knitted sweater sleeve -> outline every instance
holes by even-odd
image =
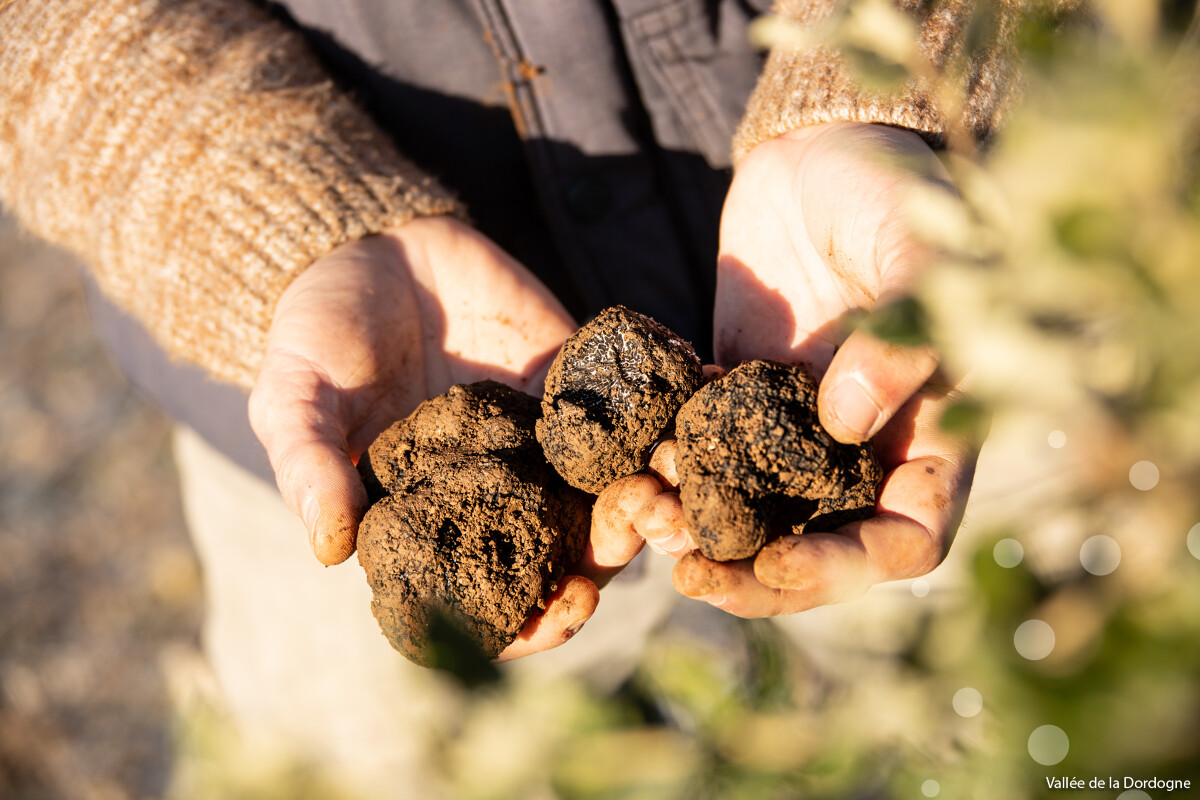
[[[104,292],[142,321],[172,356],[203,365],[216,377],[248,387],[256,376],[275,302],[290,281],[308,265],[344,242],[375,233],[418,216],[457,212],[453,199],[397,154],[388,140],[331,82],[296,34],[245,0],[0,0],[0,201],[33,233],[73,251],[91,265]]]
[[[892,0],[897,8],[912,19],[917,28],[919,53],[931,69],[892,92],[869,91],[858,82],[843,56],[826,44],[799,50],[778,45],[770,54],[733,143],[735,164],[759,142],[801,127],[819,123],[845,121],[888,124],[913,130],[938,148],[952,131],[973,144],[986,143],[1016,91],[1016,60],[1012,51],[1013,29],[1020,0],[1003,0],[992,4],[992,38],[974,53],[964,53],[966,30],[979,3],[969,0]],[[781,16],[811,27],[827,21],[844,5],[842,0],[777,0],[775,11]],[[944,95],[932,83],[949,81],[950,95],[961,99],[955,108],[944,107]]]

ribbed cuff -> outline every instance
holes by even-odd
[[[1017,91],[1016,61],[1011,46],[1013,15],[1002,10],[994,42],[969,58],[963,54],[963,33],[973,5],[963,0],[936,0],[931,3],[912,0],[895,0],[897,8],[913,17],[918,29],[918,47],[940,80],[953,81],[953,86],[933,86],[927,78],[911,80],[893,92],[875,92],[863,87],[842,55],[828,45],[796,50],[779,45],[771,53],[733,142],[735,165],[758,143],[804,126],[832,122],[878,123],[906,128],[920,134],[931,146],[940,147],[952,131],[969,138],[977,145],[987,143]],[[804,25],[815,25],[828,19],[838,3],[824,0],[787,0],[778,4],[777,12]],[[961,108],[942,109],[938,100],[946,88],[961,101]]]

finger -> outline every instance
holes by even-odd
[[[894,424],[884,429],[874,441],[874,446],[882,464],[895,466],[884,477],[876,497],[876,512],[910,519],[927,530],[934,545],[946,550],[960,522],[973,480],[979,444],[969,437],[944,431],[939,421],[956,394],[925,389],[917,393],[900,411]]]
[[[644,506],[663,491],[661,484],[651,475],[640,473],[616,481],[601,492],[593,508],[589,542],[577,571],[602,587],[639,553],[645,543],[634,527],[634,520]]]
[[[770,542],[755,558],[754,573],[763,586],[788,590],[794,604],[810,607],[855,600],[877,583],[925,574],[940,562],[942,554],[925,528],[912,520],[894,515],[881,515],[845,526],[837,532],[788,535]]]
[[[672,437],[661,442],[652,451],[647,471],[658,479],[665,489],[671,490],[678,489],[679,482],[675,459],[677,450],[677,441]]]
[[[530,617],[514,642],[499,654],[496,661],[507,661],[555,648],[575,636],[594,612],[599,602],[599,590],[593,582],[584,577],[572,575],[562,577],[557,589],[548,598],[546,608],[542,614]]]
[[[873,585],[893,577],[909,577],[926,572],[938,563],[925,531],[909,519],[881,516],[853,525],[873,528],[867,539],[889,543],[880,554],[871,551],[857,535],[825,534],[788,535],[772,541],[753,559],[731,562],[714,562],[693,551],[682,558],[676,566],[672,578],[677,591],[743,618],[757,618],[796,613],[819,606],[851,601],[860,597]]]
[[[801,612],[819,606],[857,599],[875,582],[866,561],[854,550],[853,543],[841,541],[837,534],[808,534],[800,536],[786,536],[768,545],[756,558],[730,562],[718,562],[707,559],[697,551],[688,554],[679,561],[673,573],[673,583],[679,592],[743,618],[761,618]],[[811,582],[797,589],[775,586],[761,579],[758,566],[761,560],[773,552],[772,547],[789,540],[808,540],[804,556],[813,558],[817,563],[811,568]]]
[[[641,508],[634,520],[633,528],[654,551],[677,559],[696,547],[686,527],[682,505],[679,494],[672,492],[665,492],[654,497]]]
[[[266,450],[282,496],[287,506],[302,519],[308,531],[310,546],[320,563],[331,565],[343,562],[354,553],[358,526],[368,504],[365,488],[348,454],[344,430],[335,413],[337,398],[333,388],[305,360],[277,352],[268,355],[250,398],[250,423]]]
[[[805,609],[789,606],[786,592],[762,584],[755,578],[752,560],[721,562],[709,560],[694,549],[682,557],[675,565],[672,575],[672,582],[677,591],[688,597],[700,600],[737,616],[745,618],[756,618],[780,615]]]
[[[755,575],[764,585],[803,594],[801,605],[818,605],[853,600],[875,583],[916,577],[927,573],[943,561],[961,518],[970,479],[970,467],[943,456],[925,456],[901,465],[886,477],[877,501],[878,516],[844,526],[831,534],[816,533],[782,537],[766,545],[755,559]]]
[[[855,600],[876,583],[920,576],[929,572],[943,560],[962,516],[974,462],[969,450],[949,450],[940,455],[925,455],[900,465],[889,474],[882,485],[877,502],[878,516],[841,527],[837,532],[785,536],[768,543],[754,560],[724,563],[709,561],[696,552],[683,556],[672,577],[678,591],[744,618],[796,613],[813,607]],[[922,417],[934,415],[933,409],[918,416],[918,428]]]
[[[873,437],[926,382],[937,368],[938,360],[934,350],[927,346],[902,346],[880,340],[865,330],[859,330],[851,334],[834,356],[821,382],[818,397],[818,408],[821,424],[840,443],[859,443]]]

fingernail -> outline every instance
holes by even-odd
[[[647,543],[655,552],[665,555],[669,555],[677,551],[685,545],[687,540],[687,534],[682,530],[678,530],[670,536],[656,540],[651,540],[647,539]]]
[[[315,495],[311,495],[303,502],[302,509],[302,519],[310,536],[310,542],[315,544],[314,536],[317,522],[320,514],[319,501]]]
[[[882,410],[857,378],[847,377],[828,394],[828,405],[831,413],[842,425],[846,430],[864,439],[871,438],[881,426]]]
[[[564,630],[563,637],[564,641],[571,639],[584,627],[586,620],[575,623]]]
[[[696,599],[710,604],[716,607],[722,606],[727,600],[727,596],[723,594],[710,594],[695,598]]]

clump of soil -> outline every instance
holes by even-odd
[[[616,480],[646,468],[653,447],[669,429],[678,410],[702,383],[702,365],[692,346],[655,320],[618,305],[607,309],[569,338],[550,367],[536,433],[548,461],[569,484],[596,494]]]
[[[539,409],[537,399],[493,381],[454,386],[445,394],[427,401],[378,437],[358,465],[373,502],[359,529],[358,556],[373,591],[372,611],[392,646],[415,663],[430,664],[429,626],[441,613],[459,625],[491,659],[514,641],[530,614],[542,610],[564,568],[581,558],[589,532],[591,497],[566,485],[546,463],[534,434]]]
[[[701,553],[712,560],[727,561],[751,557],[769,540],[787,532],[829,531],[848,522],[872,515],[881,471],[871,445],[841,445],[827,434],[817,419],[817,382],[800,367],[766,361],[751,361],[731,370],[725,377],[702,388],[681,408],[676,419],[677,452],[676,460],[686,524]]]

